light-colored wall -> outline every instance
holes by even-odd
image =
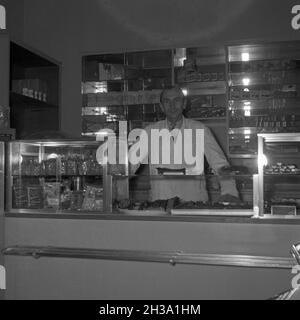
[[[8,29],[4,31],[0,31],[0,105],[7,107],[9,106],[9,40],[12,39],[22,41],[24,33],[24,0],[0,0],[0,5],[4,6],[6,10],[6,27]],[[4,223],[3,212],[0,212],[0,251],[4,246]],[[0,265],[4,265],[4,259],[0,252]],[[0,290],[0,300],[4,298],[4,292]]]
[[[294,31],[291,27],[291,8],[295,4],[295,0],[234,0],[224,1],[212,0],[208,1],[182,0],[165,1],[155,0],[133,0],[129,1],[117,0],[112,1],[98,0],[83,1],[55,0],[49,1],[25,0],[25,10],[24,39],[29,45],[47,53],[63,63],[62,84],[62,129],[76,136],[80,136],[81,126],[81,53],[120,52],[128,50],[136,50],[192,46],[203,46],[215,43],[220,44],[254,39],[261,40],[291,40],[300,39],[300,31]]]
[[[290,270],[260,269],[229,267],[181,265],[172,266],[168,264],[151,263],[49,258],[38,259],[7,256],[6,261],[8,282],[7,299],[48,299],[160,299],[265,299],[290,288],[292,275]],[[6,246],[24,245],[29,246],[57,246],[62,247],[154,251],[181,251],[193,253],[237,254],[282,257],[289,257],[289,251],[293,243],[299,242],[300,226],[292,225],[245,224],[230,223],[176,222],[83,220],[27,219],[6,218]]]

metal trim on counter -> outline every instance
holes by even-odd
[[[5,189],[5,151],[5,147],[4,143],[1,143],[0,146],[0,190],[6,190]],[[4,214],[5,206],[4,192],[2,191],[0,193],[0,214],[1,216]]]
[[[117,221],[136,221],[169,222],[177,222],[220,223],[245,224],[276,225],[283,225],[300,226],[300,216],[277,216],[251,217],[253,218],[246,217],[222,216],[180,215],[173,215],[169,214],[161,215],[128,215],[120,213],[47,213],[42,212],[38,213],[16,213],[8,212],[4,214],[6,219],[39,219],[62,220],[75,220],[73,221],[84,220]]]
[[[9,256],[15,256],[32,257],[37,259],[45,257],[52,258],[65,258],[90,259],[124,261],[146,262],[167,263],[173,266],[177,264],[205,265],[216,266],[226,266],[236,267],[259,268],[291,269],[294,265],[294,262],[292,258],[242,255],[201,254],[197,253],[187,253],[180,251],[171,252],[124,250],[114,250],[92,249],[74,248],[52,247],[18,246],[13,247],[8,247],[2,251],[3,254]]]

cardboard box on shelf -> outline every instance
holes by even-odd
[[[10,127],[10,110],[9,108],[0,106],[0,129],[5,129]]]
[[[12,92],[27,96],[32,98],[46,102],[47,101],[47,97],[48,91],[47,84],[45,81],[38,79],[19,79],[17,80],[13,80],[12,83]]]
[[[125,75],[125,73],[124,66],[119,64],[111,64],[99,63],[99,81],[112,80],[120,80],[124,79]]]
[[[142,91],[120,92],[110,92],[106,93],[88,94],[84,97],[84,102],[87,107],[98,106],[109,106],[128,105],[151,104],[159,103],[161,90],[149,90],[147,91]]]

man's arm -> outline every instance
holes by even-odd
[[[219,145],[216,141],[214,137],[209,128],[204,127],[204,152],[207,160],[210,166],[216,174],[220,174],[220,169],[224,167],[229,166],[229,164],[222,150]],[[237,192],[235,180],[231,177],[219,177],[219,181],[221,189],[221,195],[231,195],[235,197],[239,197],[238,190]]]
[[[129,175],[134,175],[142,163],[146,163],[147,162],[148,154],[149,149],[148,151],[149,144],[148,142],[150,138],[149,133],[150,133],[150,129],[148,127],[141,131],[141,134],[138,140],[130,147],[128,155],[129,165]],[[144,148],[145,146],[145,141],[146,143],[146,148]]]

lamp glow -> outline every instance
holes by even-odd
[[[59,156],[55,153],[51,153],[53,154],[48,155],[47,160],[53,159],[57,159],[58,157]]]
[[[248,78],[244,78],[243,81],[243,85],[245,86],[249,86],[250,82],[250,79]]]
[[[184,96],[187,96],[188,94],[188,90],[186,89],[182,89],[182,92]]]
[[[261,154],[263,155],[259,155],[258,158],[258,166],[267,166],[268,164],[268,160],[265,154]]]
[[[242,61],[245,62],[249,61],[250,60],[250,56],[248,52],[244,52],[243,54],[242,52],[241,58],[242,56]]]

